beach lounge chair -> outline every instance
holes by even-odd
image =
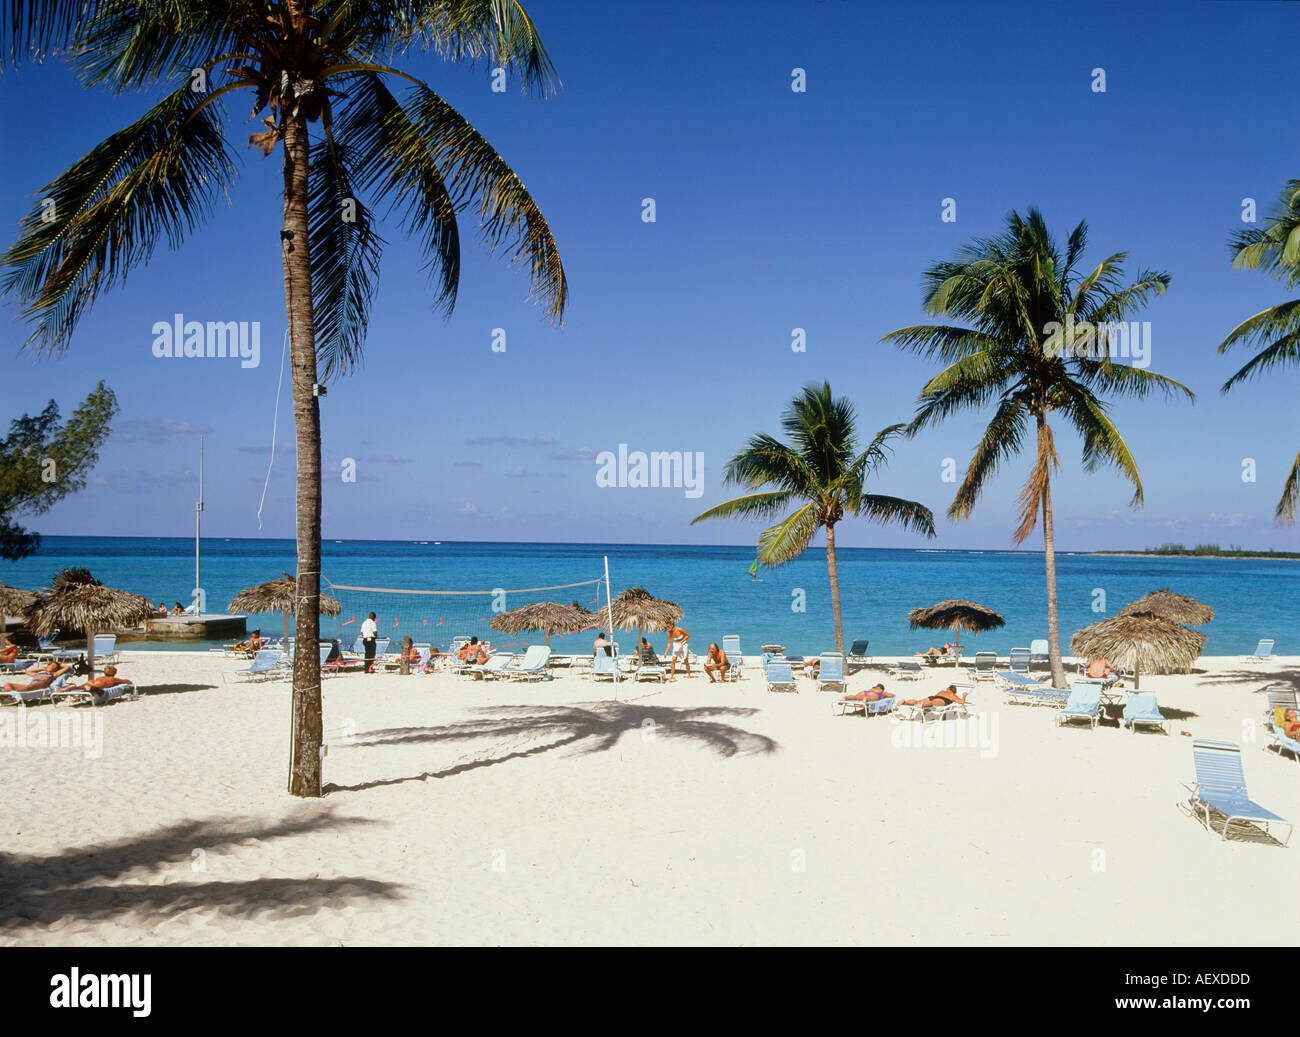
[[[997,681],[997,653],[986,651],[976,653],[973,666],[969,671],[972,680],[977,682],[985,680]]]
[[[739,680],[743,672],[744,660],[740,645],[739,635],[724,635],[722,649],[727,658],[728,666],[726,680]]]
[[[952,702],[941,705],[924,706],[900,703],[895,711],[896,719],[902,721],[920,720],[922,724],[938,721],[948,718],[964,718],[970,715],[968,705],[969,696],[974,690],[974,684],[958,683],[953,685],[958,695],[966,694],[967,702]]]
[[[249,667],[235,670],[230,676],[234,677],[243,682],[254,682],[271,679],[276,679],[285,675],[287,669],[281,664],[288,658],[286,654],[278,649],[264,649],[257,652]]]
[[[1283,725],[1286,711],[1298,708],[1296,691],[1291,688],[1271,687],[1265,690],[1267,705],[1264,721],[1264,726],[1270,737],[1270,746],[1280,751],[1290,751],[1296,760],[1300,762],[1300,742],[1286,736]]]
[[[65,673],[57,678],[47,687],[21,691],[0,692],[0,706],[7,705],[33,705],[46,700],[53,694],[63,688],[70,675]]]
[[[551,649],[545,645],[533,645],[528,647],[518,667],[506,671],[504,676],[512,680],[528,680],[541,679],[545,673],[550,659]]]
[[[1253,653],[1245,656],[1245,661],[1263,661],[1271,657],[1275,643],[1275,639],[1260,639]]]
[[[844,657],[837,653],[824,653],[819,656],[819,663],[816,681],[818,691],[829,690],[837,690],[842,693],[848,691],[844,671]]]
[[[859,639],[852,642],[849,652],[846,657],[846,665],[848,672],[852,672],[869,664],[872,658],[868,653],[869,639]]]
[[[1030,672],[1031,650],[1027,648],[1011,648],[1009,655],[1009,669],[1013,672],[1026,675]]]
[[[1134,734],[1139,725],[1155,726],[1165,733],[1168,734],[1167,721],[1159,711],[1156,695],[1149,693],[1135,693],[1129,695],[1123,713],[1122,721]]]
[[[864,716],[880,715],[890,713],[898,702],[897,696],[870,701],[859,698],[841,697],[832,703],[832,712],[836,715],[847,715],[860,713]]]
[[[138,699],[138,692],[132,683],[128,682],[103,689],[97,693],[82,689],[72,689],[53,691],[50,696],[51,703],[55,705],[82,706],[104,706],[122,698]]]
[[[1049,643],[1047,639],[1033,639],[1030,644],[1030,664],[1046,664],[1050,662],[1049,647]]]
[[[1086,721],[1095,730],[1100,717],[1101,685],[1089,682],[1075,682],[1071,690],[1065,707],[1056,714],[1057,725],[1077,720]]]
[[[923,658],[927,665],[934,666],[938,666],[951,665],[956,666],[959,662],[961,654],[961,647],[954,645],[951,649],[942,653],[931,655],[920,653],[921,658]]]
[[[789,691],[798,692],[797,684],[793,676],[790,661],[773,659],[765,665],[765,683],[767,691]]]
[[[925,671],[921,664],[915,661],[905,660],[892,665],[889,670],[889,676],[896,680],[909,680],[920,679],[925,676]]]
[[[636,656],[637,666],[634,672],[634,680],[654,680],[661,683],[666,679],[668,672],[651,648],[644,657],[639,652]]]
[[[594,655],[590,675],[592,679],[615,679],[617,662],[614,656],[602,652]]]
[[[1250,800],[1241,760],[1240,747],[1233,743],[1197,739],[1192,745],[1196,780],[1187,786],[1191,794],[1189,804],[1194,816],[1198,808],[1204,811],[1206,828],[1212,832],[1211,809],[1224,818],[1220,839],[1226,841],[1230,825],[1235,821],[1263,824],[1266,834],[1272,837],[1271,824],[1278,823],[1286,825],[1288,830],[1283,846],[1289,841],[1293,827],[1291,823]]]
[[[1008,703],[1019,704],[1063,706],[1068,699],[1068,692],[1055,689],[1048,684],[1009,670],[997,671],[997,676],[1003,685],[1003,690]]]
[[[472,676],[486,680],[490,680],[502,675],[510,664],[517,657],[512,653],[493,653],[485,664],[470,666],[469,671]]]

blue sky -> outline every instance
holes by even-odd
[[[565,86],[547,101],[491,92],[489,69],[449,66],[418,52],[404,61],[468,117],[514,167],[541,205],[559,244],[573,294],[563,329],[553,328],[527,299],[527,273],[467,244],[458,304],[450,320],[434,314],[420,254],[392,223],[362,372],[333,383],[323,404],[326,537],[750,544],[759,526],[688,521],[726,496],[721,467],[755,431],[779,432],[779,415],[802,384],[825,380],[856,403],[865,432],[907,419],[934,364],[879,343],[887,331],[920,321],[920,273],[974,237],[998,233],[1008,210],[1039,206],[1062,241],[1079,219],[1089,220],[1091,262],[1127,250],[1129,275],[1146,266],[1171,272],[1172,288],[1141,315],[1151,322],[1151,367],[1192,387],[1197,403],[1117,402],[1112,413],[1141,465],[1147,506],[1130,512],[1126,485],[1110,473],[1083,474],[1076,439],[1059,431],[1063,467],[1054,491],[1058,545],[1068,550],[1205,542],[1295,549],[1299,538],[1270,519],[1299,440],[1295,370],[1220,396],[1218,388],[1249,354],[1216,356],[1215,346],[1243,317],[1289,297],[1280,282],[1231,268],[1226,242],[1249,196],[1263,209],[1297,168],[1293,46],[1300,10],[1280,3],[1025,5],[824,2],[603,4],[534,0],[529,4]],[[2,300],[3,420],[56,399],[66,414],[102,378],[117,392],[122,410],[88,487],[31,524],[46,534],[185,535],[191,528],[200,432],[208,454],[205,535],[292,536],[293,453],[278,451],[259,532],[257,515],[272,434],[284,317],[279,245],[280,151],[266,161],[241,143],[257,129],[238,94],[226,125],[242,164],[237,188],[200,231],[99,299],[63,357],[42,359],[19,350],[27,333],[11,300]],[[11,235],[43,184],[144,108],[148,98],[83,92],[67,69],[51,63],[0,78],[0,132],[9,146],[0,178],[0,214]],[[946,510],[955,487],[940,480],[945,457],[963,468],[983,424],[971,415],[901,443],[876,488]],[[180,311],[187,319],[261,322],[262,364],[154,358],[152,326]],[[628,448],[704,454],[704,495],[689,500],[682,489],[599,488],[594,453]],[[966,522],[939,521],[938,547],[1007,547],[1028,458],[1006,468]],[[915,536],[850,520],[837,531],[845,546],[922,547]],[[293,443],[286,382],[275,441]],[[792,328],[806,329],[807,352],[791,351]],[[940,220],[942,199],[956,199],[956,223]],[[1254,458],[1259,480],[1242,482],[1242,459]],[[805,69],[807,92],[791,91],[792,69]],[[340,479],[344,458],[356,461],[356,483]],[[492,351],[493,328],[506,329],[506,351]],[[656,223],[641,220],[645,197],[655,199]],[[1096,67],[1106,70],[1106,93],[1091,90]]]

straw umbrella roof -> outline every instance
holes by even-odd
[[[297,612],[296,578],[286,572],[281,578],[244,589],[230,602],[229,609],[232,613]],[[342,607],[338,600],[326,594],[320,594],[319,609],[321,614],[332,616],[340,614]]]
[[[58,628],[85,631],[137,627],[155,614],[154,604],[142,596],[104,586],[84,568],[68,568],[57,573],[50,589],[38,595],[25,614],[31,631],[39,636],[48,635]]]
[[[1189,628],[1149,614],[1120,615],[1090,625],[1075,633],[1070,642],[1071,653],[1081,658],[1105,657],[1113,664],[1132,668],[1135,673],[1161,673],[1188,672],[1207,639],[1205,635]]]
[[[912,609],[908,616],[911,628],[940,629],[956,629],[959,635],[964,630],[977,633],[1005,626],[1005,617],[988,607],[965,600],[949,599],[928,607]]]
[[[649,631],[661,631],[676,623],[683,614],[683,609],[674,602],[655,598],[643,587],[632,587],[625,590],[610,603],[613,625],[619,629],[641,629]]]
[[[549,642],[550,636],[574,633],[584,628],[591,619],[591,614],[577,605],[568,606],[548,601],[528,604],[492,617],[489,624],[490,628],[514,635],[524,630],[535,630],[544,632]]]
[[[1143,614],[1149,614],[1173,623],[1197,626],[1213,621],[1215,611],[1212,607],[1187,596],[1173,592],[1168,587],[1146,595],[1121,609],[1118,615],[1123,616]]]
[[[38,596],[33,592],[9,587],[0,581],[0,615],[25,616],[28,609],[36,600]]]

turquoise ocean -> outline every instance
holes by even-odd
[[[747,653],[766,641],[784,644],[791,654],[814,654],[834,646],[825,550],[815,547],[795,562],[749,576],[753,547],[432,542],[350,540],[323,544],[323,577],[330,584],[403,590],[506,591],[505,595],[402,595],[338,590],[343,614],[322,620],[322,634],[352,640],[366,611],[377,611],[382,632],[443,645],[462,632],[522,646],[542,639],[540,635],[509,637],[489,631],[488,618],[496,611],[538,600],[578,601],[593,611],[603,604],[605,558],[614,595],[635,584],[684,607],[683,623],[697,652],[725,634],[738,634]],[[1046,591],[1041,552],[838,549],[845,641],[867,637],[873,654],[907,654],[944,641],[945,632],[909,630],[908,610],[952,597],[988,605],[1006,617],[1006,627],[963,640],[963,645],[1002,653],[1046,635]],[[1205,627],[1207,656],[1248,653],[1260,637],[1274,637],[1280,654],[1300,654],[1300,560],[1129,557],[1062,553],[1057,557],[1061,628],[1064,650],[1073,631],[1115,613],[1132,599],[1167,586],[1215,607],[1216,619]],[[0,580],[14,587],[42,588],[59,568],[81,564],[103,583],[170,603],[192,600],[194,561],[192,538],[46,537],[38,554],[18,562],[0,562]],[[203,540],[201,579],[209,611],[220,613],[239,590],[295,570],[294,541],[270,539]],[[551,640],[556,651],[589,651],[592,633]],[[204,643],[137,642],[130,648],[193,649]],[[277,614],[253,619],[266,633],[279,634],[283,619]],[[517,590],[599,580],[603,582],[553,591],[510,593]],[[651,635],[652,643],[662,652],[664,635]],[[619,634],[626,651],[635,635]]]

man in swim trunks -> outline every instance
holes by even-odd
[[[668,638],[668,646],[665,653],[671,656],[670,674],[669,681],[675,681],[675,669],[678,659],[684,660],[686,675],[690,678],[689,632],[671,622],[667,630]]]
[[[117,677],[117,668],[111,664],[106,666],[102,675],[98,677],[71,688],[70,690],[78,690],[94,692],[101,692],[106,689],[132,682]]]
[[[926,708],[956,704],[966,704],[967,693],[957,694],[955,685],[950,685],[932,697],[916,700],[900,700],[901,705],[918,705]]]
[[[926,657],[938,657],[950,655],[954,645],[951,643],[945,643],[941,649],[933,646],[924,652],[918,652],[914,655]]]
[[[727,674],[730,664],[725,652],[715,643],[710,643],[706,660],[704,666],[705,671],[710,683],[725,683]],[[720,679],[715,681],[714,672],[719,674]]]

